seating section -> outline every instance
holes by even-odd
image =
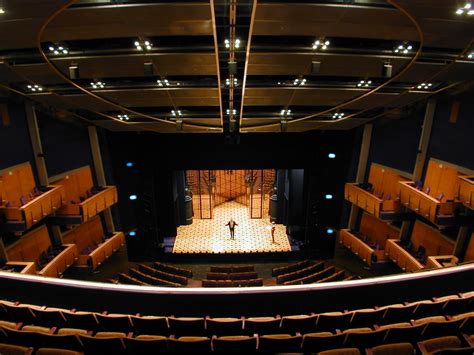
[[[399,231],[398,229],[379,219],[366,213],[363,213],[360,223],[359,230],[354,230],[344,229],[340,231],[339,242],[363,260],[364,262],[370,266],[374,263],[387,261],[386,259],[384,251],[387,239],[391,239],[394,240],[399,239]]]
[[[183,276],[158,270],[144,264],[140,264],[138,265],[140,273],[141,272],[147,274],[156,278],[182,285],[187,285],[188,281],[187,277]]]
[[[276,267],[272,269],[272,276],[275,277],[285,274],[287,274],[301,270],[317,263],[316,261],[310,260],[306,260],[294,263],[280,267]]]
[[[47,216],[53,214],[63,205],[64,197],[64,187],[53,185],[39,188],[36,184],[31,166],[28,162],[0,170],[0,214],[4,215],[7,222],[7,227],[10,226],[13,231],[23,231],[30,228]]]
[[[64,186],[65,199],[65,203],[58,211],[57,215],[68,216],[80,216],[81,220],[80,223],[85,222],[116,203],[118,200],[117,190],[115,186],[108,186],[98,187],[94,186],[91,170],[89,165],[66,173],[51,179],[57,185]]]
[[[253,272],[245,272],[225,273],[211,272],[207,273],[207,277],[205,277],[209,280],[246,280],[259,278],[257,272],[251,271]]]
[[[298,270],[284,274],[281,274],[276,277],[276,280],[277,284],[283,284],[286,282],[298,279],[300,279],[306,276],[311,275],[318,272],[323,270],[324,268],[324,262],[320,261],[320,262],[315,263]]]
[[[255,271],[253,265],[233,265],[229,266],[211,266],[210,269],[211,272],[222,273],[230,273],[247,272],[251,272]]]
[[[344,353],[362,353],[367,349],[367,354],[412,354],[416,348],[423,353],[455,348],[468,353],[473,351],[474,325],[474,291],[432,299],[358,310],[302,315],[229,318],[156,316],[98,313],[15,303],[4,300],[0,301],[0,350],[6,352],[9,346],[21,346],[23,351],[44,348],[53,348],[82,352],[86,354],[107,353],[121,354],[183,352],[205,353],[214,352],[295,352],[316,353],[338,349]]]
[[[153,276],[151,276],[136,269],[131,268],[129,271],[129,275],[137,279],[150,285],[162,286],[177,287],[181,287],[181,284],[180,284],[165,280],[163,280]]]
[[[34,270],[39,275],[53,277],[60,277],[64,272],[68,268],[78,259],[78,251],[76,245],[72,244],[52,245],[47,227],[44,225],[26,234],[20,239],[7,247],[6,250],[7,257],[10,262],[34,263]],[[29,272],[33,273],[33,268],[30,265]]]
[[[259,278],[254,279],[234,280],[208,280],[206,279],[202,280],[202,287],[244,287],[263,286],[263,279]]]
[[[124,273],[118,273],[118,279],[113,283],[118,283],[138,285],[176,287],[184,286],[188,284],[188,277],[192,277],[192,271],[190,270],[184,269],[161,263],[155,262],[150,266],[143,264],[138,264],[138,268],[130,268],[128,275]]]
[[[121,232],[116,232],[110,235],[106,235],[99,215],[80,225],[66,233],[62,237],[64,242],[70,244],[75,244],[79,252],[79,256],[75,266],[88,267],[92,270],[95,270],[114,253],[118,251],[125,243],[125,235]]]
[[[171,274],[182,276],[189,278],[192,278],[193,274],[192,275],[192,270],[182,268],[174,267],[174,266],[158,262],[154,262],[152,266],[154,268],[157,270],[165,272]],[[212,267],[211,270],[212,272]]]

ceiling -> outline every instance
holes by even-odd
[[[0,37],[0,82],[2,91],[24,96],[39,103],[44,109],[73,117],[115,131],[198,132],[232,133],[245,132],[296,132],[317,129],[350,129],[458,86],[464,87],[474,76],[474,60],[468,57],[473,50],[474,16],[456,14],[456,10],[466,4],[463,0],[361,0],[293,1],[239,0],[183,1],[85,0],[70,1],[50,0],[0,0],[0,32],[9,35]],[[326,49],[312,47],[317,39],[322,44],[329,41]],[[400,46],[410,49],[406,52],[394,50]],[[49,47],[59,51],[56,55]]]

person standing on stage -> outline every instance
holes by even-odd
[[[271,229],[272,243],[275,243],[275,231],[276,229],[275,222],[272,222]]]
[[[230,232],[231,240],[234,240],[234,236],[235,226],[238,226],[238,224],[231,218],[227,224],[225,225],[229,227]]]

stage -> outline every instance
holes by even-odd
[[[275,243],[272,243],[269,218],[259,219],[251,219],[249,216],[248,207],[234,201],[229,201],[214,208],[214,219],[194,219],[191,225],[178,227],[176,240],[173,249],[173,253],[178,254],[194,254],[198,253],[215,254],[263,253],[290,252],[291,248],[286,232],[285,226],[276,224],[275,237]],[[239,225],[235,227],[235,239],[231,241],[230,236],[229,229],[226,225],[231,218]]]

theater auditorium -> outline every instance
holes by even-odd
[[[0,317],[0,354],[76,355],[103,354],[229,353],[355,355],[474,354],[474,3],[467,0],[27,0],[0,0]]]

